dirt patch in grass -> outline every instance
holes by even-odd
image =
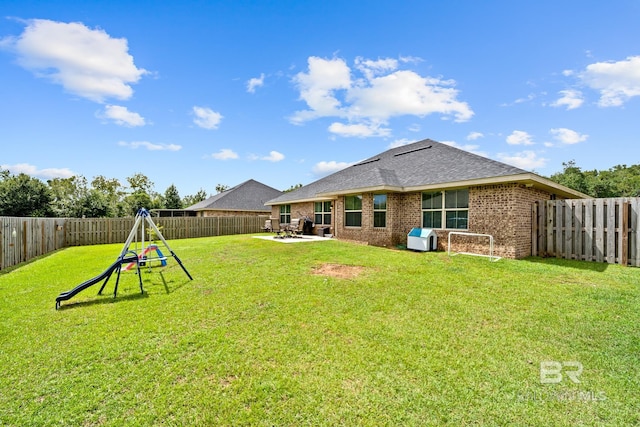
[[[365,271],[365,267],[359,266],[344,265],[338,264],[333,264],[329,263],[327,264],[323,264],[313,269],[312,273],[316,275],[321,275],[340,278],[346,279],[355,278],[357,277]]]

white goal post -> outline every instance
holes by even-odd
[[[501,257],[493,257],[494,240],[492,235],[486,234],[475,233],[463,232],[449,232],[448,239],[448,247],[447,251],[449,256],[451,256],[451,235],[459,235],[477,237],[489,237],[489,253],[488,257],[490,262],[498,261]],[[478,256],[488,256],[481,254],[466,252],[458,252],[454,254],[460,254]]]

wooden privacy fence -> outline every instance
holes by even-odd
[[[583,199],[571,200],[551,200],[535,202],[533,206],[532,237],[532,256],[554,256],[560,258],[612,263],[617,263],[623,265],[640,266],[640,198],[630,198]]]
[[[66,218],[30,218],[0,217],[0,270],[64,247],[116,243],[124,243],[134,224],[134,218],[102,218],[88,219]],[[203,237],[262,232],[265,219],[257,216],[240,216],[236,217],[190,217],[152,218],[166,240]]]
[[[53,218],[34,218],[0,217],[0,269],[9,267],[61,248],[65,246],[65,240],[64,227],[65,219]]]
[[[230,217],[170,217],[152,218],[166,240],[239,234],[254,233],[262,231],[265,219],[257,216],[242,216]],[[66,246],[77,246],[114,243],[124,243],[134,224],[135,218],[72,219],[67,219]]]

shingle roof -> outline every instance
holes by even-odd
[[[536,177],[536,175],[524,170],[441,143],[428,139],[391,149],[346,168],[300,188],[269,201],[269,205],[316,199],[357,189],[382,187],[399,191],[409,188],[483,179],[525,174]],[[541,180],[548,181],[540,176]]]
[[[229,189],[208,198],[185,209],[194,211],[211,210],[226,210],[249,211],[269,211],[269,208],[265,206],[266,202],[281,195],[281,191],[251,179]]]

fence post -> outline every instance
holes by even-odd
[[[546,220],[547,230],[546,228],[547,236],[547,256],[551,256],[555,255],[554,246],[554,230],[555,226],[554,221],[554,208],[555,204],[553,200],[546,201],[546,212],[547,216]]]
[[[593,200],[586,200],[585,202],[584,225],[585,229],[584,242],[584,249],[585,260],[589,261],[593,261],[593,209]]]
[[[621,227],[619,235],[620,243],[621,247],[620,250],[620,265],[627,266],[629,261],[628,258],[628,240],[629,226],[628,222],[629,216],[629,210],[630,206],[629,202],[625,201],[621,204],[621,221],[620,223]]]
[[[597,262],[604,262],[604,249],[605,239],[604,235],[606,222],[604,214],[604,199],[596,199],[595,204],[596,208],[595,223],[596,230],[595,235],[595,251],[596,249],[595,257]]]

